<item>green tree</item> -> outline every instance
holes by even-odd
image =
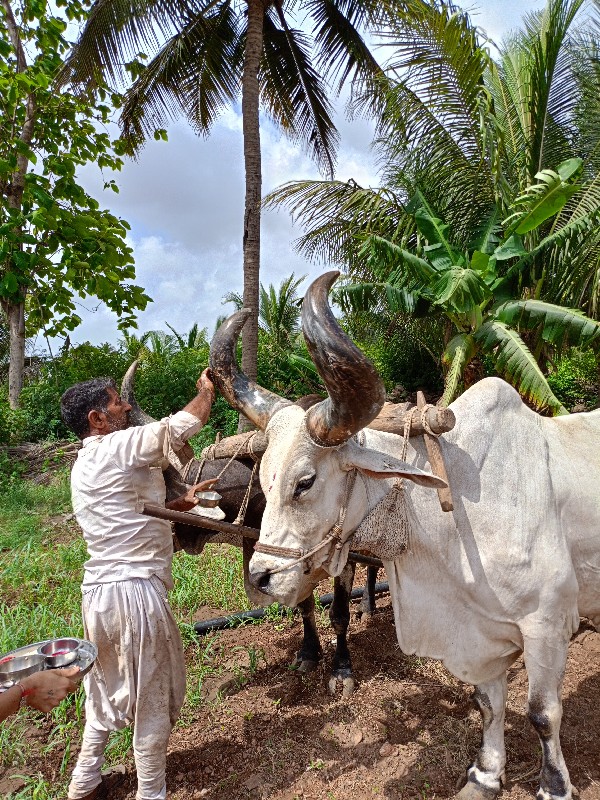
[[[207,332],[205,328],[200,328],[199,323],[194,323],[187,334],[179,334],[169,323],[165,323],[172,332],[178,345],[180,350],[189,349],[204,349],[207,345]]]
[[[242,330],[242,367],[248,376],[255,379],[258,327],[261,195],[260,105],[290,139],[304,143],[321,168],[332,174],[337,137],[326,89],[329,78],[339,91],[350,78],[354,87],[371,85],[379,70],[361,32],[385,22],[387,4],[376,0],[194,0],[181,3],[160,3],[155,0],[97,0],[65,73],[65,79],[85,84],[102,74],[118,85],[128,78],[124,65],[130,64],[136,77],[126,94],[122,117],[123,130],[135,151],[148,136],[165,137],[163,126],[178,113],[186,116],[196,131],[206,135],[223,109],[241,96],[246,187],[243,233],[244,306],[256,311]],[[310,34],[294,26],[294,19],[314,25]],[[153,54],[146,67],[139,55],[139,49]]]
[[[365,189],[352,182],[296,182],[283,187],[268,198],[270,204],[285,203],[307,230],[298,245],[309,257],[320,256],[347,265],[354,284],[345,290],[355,306],[384,302],[398,314],[445,314],[449,323],[445,361],[448,367],[446,400],[456,392],[457,380],[480,346],[494,353],[499,370],[541,407],[561,411],[537,365],[545,347],[570,338],[592,341],[597,327],[568,306],[598,313],[600,258],[600,127],[589,124],[600,112],[600,74],[598,70],[598,5],[595,29],[583,15],[583,0],[549,0],[544,11],[526,16],[524,28],[504,42],[496,60],[467,15],[451,3],[411,1],[400,4],[387,36],[393,54],[386,65],[377,144],[383,166],[383,189]],[[525,340],[511,338],[517,329],[531,329]],[[473,340],[455,339],[453,334],[474,336]]]
[[[93,160],[103,169],[120,169],[119,145],[113,146],[104,128],[111,112],[106,91],[99,85],[77,94],[57,91],[54,83],[70,47],[64,35],[68,22],[82,22],[86,11],[85,2],[68,0],[53,8],[43,0],[28,0],[14,7],[9,0],[0,0],[0,144],[0,301],[7,317],[10,337],[9,394],[11,406],[16,407],[22,387],[26,331],[30,336],[42,328],[49,337],[74,329],[81,320],[76,313],[74,297],[96,296],[118,315],[121,329],[134,324],[134,311],[145,307],[149,299],[139,287],[129,283],[135,276],[132,253],[125,240],[128,225],[105,210],[77,183],[76,168]],[[112,179],[105,184],[116,189]]]

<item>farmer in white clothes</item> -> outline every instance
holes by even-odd
[[[101,378],[74,385],[61,397],[61,410],[64,421],[82,440],[83,445],[73,469],[71,479],[73,508],[87,545],[89,559],[84,566],[82,607],[85,636],[99,648],[94,669],[83,679],[86,693],[86,720],[81,749],[67,795],[72,800],[90,800],[101,797],[103,754],[110,732],[134,723],[133,747],[138,779],[137,800],[163,800],[166,796],[165,772],[167,740],[179,713],[185,695],[185,670],[181,638],[167,600],[167,591],[173,587],[171,571],[173,548],[170,522],[142,515],[144,503],[162,504],[165,500],[165,487],[160,464],[169,447],[176,451],[207,422],[215,391],[207,369],[197,381],[198,395],[181,411],[154,423],[129,428],[129,405],[120,398],[113,380]]]

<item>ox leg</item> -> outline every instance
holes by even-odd
[[[559,735],[562,716],[562,706],[561,693],[567,656],[568,643],[564,642],[550,642],[546,639],[532,637],[524,640],[524,658],[529,680],[527,714],[539,737],[542,750],[542,766],[540,776],[540,787],[537,793],[537,800],[571,800],[574,791],[570,781],[569,774],[562,754]]]
[[[361,617],[363,615],[369,617],[375,613],[376,607],[375,590],[378,568],[373,566],[367,566],[367,577],[360,608]]]
[[[334,598],[329,613],[331,625],[336,634],[336,648],[333,660],[331,677],[329,683],[329,690],[332,694],[336,693],[338,683],[342,684],[342,697],[348,697],[353,693],[355,684],[352,669],[351,658],[347,642],[347,632],[350,620],[350,601],[356,565],[347,563],[340,575],[334,579]]]
[[[316,626],[314,593],[311,593],[298,607],[302,614],[303,630],[303,639],[301,647],[290,667],[300,673],[307,673],[313,671],[316,667],[322,656],[322,650]]]
[[[507,697],[507,684],[506,673],[494,681],[476,686],[473,698],[481,714],[483,725],[482,743],[476,759],[467,771],[466,784],[456,797],[460,800],[491,800],[499,795],[505,778],[504,772],[506,757],[504,738],[505,709]]]

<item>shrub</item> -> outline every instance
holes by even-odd
[[[27,414],[21,409],[14,410],[10,408],[7,397],[0,397],[0,444],[7,445],[20,442],[24,439],[24,434],[27,424]]]
[[[600,399],[600,380],[598,372],[597,356],[591,349],[583,350],[572,348],[558,360],[553,371],[548,375],[548,381],[554,393],[569,410],[575,408],[589,410],[598,406]]]

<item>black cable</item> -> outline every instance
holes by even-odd
[[[215,618],[206,621],[194,623],[193,627],[198,636],[203,635],[213,630],[219,630],[233,627],[247,620],[254,620],[261,619],[267,614],[268,608],[261,608],[240,612],[235,612],[230,615]],[[329,593],[319,597],[319,602],[322,607],[326,607],[332,604],[334,597],[334,593]],[[375,584],[375,595],[379,594],[389,592],[389,583],[385,582]],[[364,592],[364,588],[357,588],[352,590],[351,595],[351,599],[356,599],[362,597]],[[277,613],[283,614],[285,610],[285,606],[279,606]],[[272,609],[269,613],[273,613]]]

